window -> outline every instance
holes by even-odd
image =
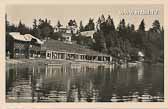
[[[47,57],[50,57],[52,55],[49,53],[47,53]]]

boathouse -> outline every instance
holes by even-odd
[[[112,57],[109,55],[103,54],[96,51],[94,51],[90,49],[84,48],[84,47],[77,44],[72,44],[64,43],[60,41],[49,39],[51,40],[46,40],[42,46],[41,53],[41,57],[48,59],[60,59],[67,60],[84,61],[92,61],[96,62],[96,61],[100,62],[100,61],[104,62],[108,62],[112,61]]]
[[[10,34],[9,32],[9,37],[11,37],[10,45],[11,47],[10,51],[6,53],[10,53],[10,58],[28,58],[26,59],[36,58],[40,57],[41,45],[42,44],[44,43],[39,39],[35,37],[30,34],[21,35],[19,32],[11,32]]]

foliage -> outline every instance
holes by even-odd
[[[38,30],[39,28],[40,33],[40,37],[39,38],[41,39],[48,38],[52,35],[54,31],[53,28],[50,23],[50,19],[49,22],[46,18],[45,20],[39,19]]]
[[[75,39],[77,40],[77,44],[79,44],[87,48],[93,48],[93,43],[94,45],[93,39],[89,38],[91,37],[87,37],[80,35]]]
[[[92,49],[96,50],[100,52],[107,53],[113,56],[123,58],[127,56],[134,57],[135,61],[138,53],[138,51],[142,51],[145,55],[145,59],[147,60],[158,61],[163,61],[164,55],[164,31],[163,27],[161,27],[160,23],[157,19],[152,23],[152,27],[148,30],[145,29],[145,21],[143,18],[139,25],[138,29],[136,31],[134,24],[127,24],[125,20],[126,19],[121,19],[117,27],[115,27],[114,22],[110,15],[106,19],[104,15],[101,15],[95,23],[93,19],[91,17],[86,25],[82,25],[82,21],[80,21],[79,28],[79,32],[96,30],[93,39],[89,38],[85,36],[76,36],[76,34],[72,34],[72,40],[78,42],[76,43]],[[8,45],[10,40],[8,32],[19,32],[22,34],[31,34],[41,39],[51,38],[57,40],[63,40],[61,32],[54,32],[54,28],[51,24],[50,20],[46,19],[44,20],[40,19],[38,20],[34,19],[33,22],[33,28],[29,28],[24,24],[20,21],[18,25],[18,26],[12,24],[11,25],[9,21],[7,21],[7,15],[6,18],[6,34],[7,32],[6,38],[7,50],[9,47]],[[77,27],[77,24],[75,19],[73,20],[69,20],[68,25],[70,27]],[[60,28],[62,26],[59,20],[58,21],[56,26]]]
[[[93,19],[91,19],[90,17],[89,22],[85,27],[85,31],[95,30],[94,29],[95,25]]]
[[[80,32],[84,31],[84,27],[82,23],[82,21],[80,21],[80,27],[79,28]]]

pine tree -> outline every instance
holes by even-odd
[[[135,27],[132,23],[130,29],[132,32],[135,31]]]
[[[160,26],[160,22],[157,20],[156,20],[152,23],[152,27],[154,31],[160,33],[161,29]]]
[[[90,17],[89,22],[85,27],[86,32],[87,31],[94,30],[95,25],[93,19],[91,19]]]
[[[125,25],[125,19],[122,19],[119,24],[118,29],[117,27],[118,32],[118,36],[124,39],[126,39],[127,38],[126,33],[127,35],[127,29]]]
[[[97,23],[96,26],[96,30],[99,31],[100,31],[100,27],[101,23],[100,17],[99,17],[96,23]]]
[[[62,26],[59,20],[58,21],[56,26],[59,28]]]
[[[144,32],[145,30],[145,26],[144,19],[143,19],[140,24],[138,30]]]
[[[82,21],[80,21],[80,25],[79,28],[80,32],[84,31],[84,27]]]
[[[114,23],[112,18],[109,16],[111,15],[109,15],[106,21],[106,26],[108,31],[114,31],[115,29]]]
[[[100,18],[101,23],[104,23],[105,22],[105,18],[103,14],[102,15]]]
[[[107,52],[106,44],[103,31],[99,30],[101,31],[95,33],[94,37],[96,46],[95,47],[97,48],[94,48],[100,52]]]
[[[40,39],[42,39],[47,38],[47,39],[51,37],[54,31],[52,25],[50,24],[50,20],[49,22],[46,18],[45,21],[41,19],[39,19],[39,23],[38,27],[40,34]]]
[[[125,19],[122,19],[119,24],[118,28],[118,32],[119,30],[120,32],[125,30],[126,28],[125,23]]]
[[[26,25],[22,23],[20,19],[18,26],[18,32],[21,32],[19,33],[24,35],[25,34],[29,34],[30,33],[30,29],[29,28],[25,26]]]
[[[38,38],[40,38],[40,31],[38,27],[37,20],[35,19],[34,18],[33,25],[32,35]]]

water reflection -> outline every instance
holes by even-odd
[[[23,64],[19,65],[11,64],[7,65],[6,80],[6,96],[7,102],[163,102],[164,98],[163,99],[164,94],[163,89],[164,89],[163,84],[163,65],[155,65],[139,64],[135,66],[131,67],[122,67],[124,68],[116,67],[118,68],[100,66],[83,64],[79,65],[74,65],[70,64],[66,65],[57,65],[53,66],[41,65],[25,65]]]

